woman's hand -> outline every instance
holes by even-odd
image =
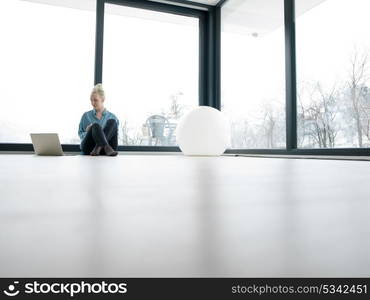
[[[88,131],[88,130],[92,125],[92,123],[88,125],[85,130]]]

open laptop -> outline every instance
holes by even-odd
[[[64,155],[59,139],[58,134],[56,133],[31,133],[31,138],[34,149],[36,155],[61,156]]]

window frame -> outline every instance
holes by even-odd
[[[296,63],[296,42],[295,19],[295,0],[284,0],[284,23],[285,45],[285,83],[286,95],[285,102],[286,106],[285,110],[286,124],[286,149],[227,149],[224,153],[231,154],[251,154],[274,155],[330,155],[353,156],[370,156],[370,148],[297,148],[297,86]],[[232,0],[223,0],[218,4],[221,8],[224,4]]]
[[[147,0],[96,0],[96,34],[95,38],[94,83],[102,82],[104,15],[105,3],[121,5],[199,18],[199,105],[207,105],[220,110],[221,106],[220,92],[221,78],[221,58],[220,54],[221,44],[221,14],[222,6],[230,0],[220,0],[217,5],[211,6],[190,1],[174,0],[165,3]],[[225,154],[241,154],[315,155],[370,156],[370,148],[297,148],[297,96],[296,63],[295,0],[284,0],[285,59],[286,117],[286,149],[226,149]],[[159,151],[180,152],[179,147],[154,146],[125,146],[119,145],[118,151]],[[34,151],[31,143],[4,143],[0,142],[0,151]],[[62,144],[63,151],[80,152],[78,144]]]
[[[217,72],[214,66],[216,59],[215,50],[217,38],[214,36],[219,32],[218,27],[221,21],[216,19],[217,15],[216,11],[220,9],[213,6],[192,2],[187,3],[178,1],[174,4],[158,2],[147,0],[96,0],[96,17],[95,40],[94,77],[94,84],[102,83],[104,31],[104,18],[105,4],[113,4],[179,15],[198,18],[199,20],[199,72],[198,76],[199,80],[199,97],[198,101],[199,105],[207,105],[215,107],[219,107],[219,101],[215,100],[215,93],[219,71]],[[118,145],[118,151],[158,151],[181,152],[179,146],[140,146]],[[33,147],[31,143],[0,143],[0,151],[33,151]],[[62,144],[63,151],[72,152],[80,152],[79,144]],[[176,5],[176,3],[184,5]]]

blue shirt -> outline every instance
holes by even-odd
[[[86,135],[86,127],[91,124],[94,123],[98,123],[103,129],[108,119],[114,119],[117,121],[117,125],[119,128],[119,120],[113,113],[109,112],[105,107],[102,113],[102,118],[100,119],[97,118],[95,109],[93,109],[84,113],[81,118],[78,131],[78,134],[82,142],[83,139]]]

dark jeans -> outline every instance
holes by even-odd
[[[104,146],[109,144],[116,151],[118,147],[118,131],[117,122],[113,119],[108,119],[104,128],[102,128],[98,123],[94,123],[88,130],[86,135],[81,143],[81,149],[84,154],[89,154],[94,149],[95,145]],[[104,148],[101,150],[101,154],[105,154]]]

